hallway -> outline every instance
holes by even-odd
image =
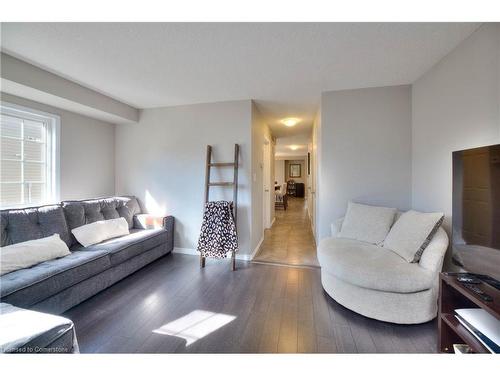
[[[271,229],[266,230],[264,240],[259,251],[253,260],[255,262],[271,263],[298,266],[305,266],[320,267],[316,257],[316,246],[309,219],[305,199],[289,197],[287,210],[279,209],[276,210],[276,219]]]

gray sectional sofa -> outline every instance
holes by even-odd
[[[11,272],[0,277],[1,301],[16,306],[49,313],[61,313],[85,300],[162,256],[173,250],[174,217],[170,216],[163,218],[163,228],[147,229],[142,226],[136,215],[143,213],[136,197],[112,197],[108,198],[79,201],[65,201],[55,205],[0,211],[1,227],[1,242],[2,246],[45,237],[57,233],[68,246],[72,254],[62,258],[44,262],[29,268]],[[73,228],[96,221],[109,219],[124,217],[129,224],[130,234],[84,248],[79,244],[71,233]]]

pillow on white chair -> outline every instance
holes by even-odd
[[[54,234],[51,236],[35,240],[31,240],[3,247],[0,250],[0,275],[2,275],[18,270],[30,267],[43,262],[65,256],[71,254],[65,242],[61,240],[59,234]]]
[[[444,213],[424,213],[411,210],[402,214],[393,226],[384,242],[383,246],[396,253],[409,262],[415,263],[419,262],[423,252],[442,223],[444,219]]]
[[[374,244],[379,244],[383,242],[394,222],[394,218],[397,211],[395,208],[391,208],[365,205],[349,202],[347,211],[338,237],[358,240]]]
[[[100,221],[95,222],[75,228],[71,231],[79,243],[85,247],[101,242],[107,239],[113,238],[129,234],[128,224],[125,218],[121,217],[120,218]]]

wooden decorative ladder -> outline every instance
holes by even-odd
[[[220,186],[221,187],[226,187],[233,186],[233,215],[235,224],[237,227],[237,213],[238,175],[239,153],[239,145],[235,143],[234,152],[234,162],[212,163],[212,146],[207,145],[206,163],[205,186],[205,205],[209,200],[210,187]],[[211,176],[211,167],[233,167],[234,172],[233,174],[233,182],[211,182],[210,178]],[[235,257],[235,251],[232,251],[231,258],[231,265],[233,272],[236,268]],[[205,265],[205,257],[200,254],[200,266],[202,269]]]

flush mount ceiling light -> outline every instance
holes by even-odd
[[[300,120],[297,118],[286,118],[282,120],[281,119],[281,123],[288,127],[292,127],[296,125]]]
[[[299,149],[300,146],[296,145],[291,145],[289,146],[291,150],[295,151],[295,150]]]

